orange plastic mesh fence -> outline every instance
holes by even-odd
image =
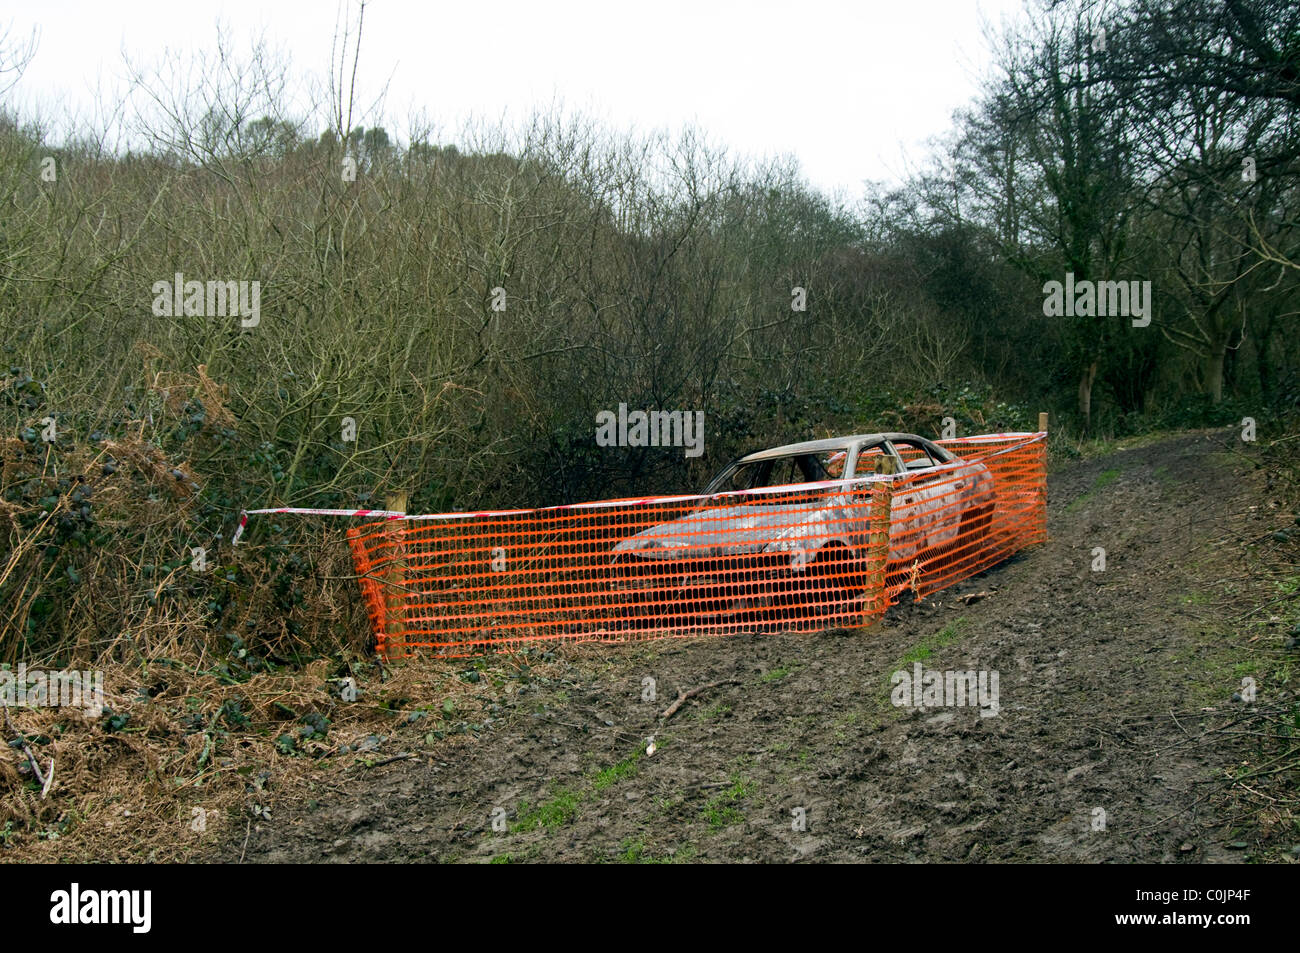
[[[879,615],[906,589],[924,596],[985,569],[1021,548],[1045,539],[1045,434],[1010,434],[937,442],[962,458],[948,465],[888,474],[716,495],[609,501],[524,511],[426,516],[362,525],[347,532],[380,652],[392,658],[423,648],[452,657],[555,640],[615,641],[860,625]],[[898,448],[908,464],[921,455]]]
[[[900,592],[913,587],[921,598],[983,571],[1025,547],[1046,540],[1046,434],[963,438],[935,441],[969,464],[977,464],[988,473],[984,482],[975,466],[939,467],[931,473],[921,471],[896,484],[892,518],[890,576],[887,585],[890,604]],[[904,458],[915,455],[900,447]]]

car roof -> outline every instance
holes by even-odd
[[[742,457],[738,462],[743,463],[793,455],[806,454],[847,449],[857,444],[870,444],[885,440],[920,440],[926,443],[932,442],[913,434],[889,432],[836,437],[787,445],[760,451]]]

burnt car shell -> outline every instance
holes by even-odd
[[[992,509],[992,477],[981,463],[963,460],[925,438],[903,433],[877,433],[801,443],[753,453],[732,462],[706,488],[707,499],[690,515],[648,528],[614,546],[615,588],[641,594],[634,604],[679,603],[696,614],[715,615],[781,600],[834,558],[837,567],[858,560],[869,539],[869,522],[862,498],[878,463],[886,461],[885,471],[919,473],[922,478],[900,484],[891,515],[889,562],[898,565],[954,538],[971,514],[986,516]],[[778,461],[795,462],[807,481],[745,488],[719,494],[739,474],[764,484]],[[824,460],[842,459],[843,471],[828,481]],[[840,582],[853,579],[837,569]]]

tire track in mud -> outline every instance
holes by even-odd
[[[1205,834],[1213,821],[1207,783],[1228,755],[1214,745],[1186,745],[1202,717],[1194,700],[1206,693],[1205,630],[1221,622],[1214,609],[1187,599],[1205,589],[1231,553],[1215,543],[1243,529],[1258,494],[1242,467],[1217,452],[1225,438],[1198,432],[1054,468],[1049,477],[1049,541],[920,604],[896,607],[874,628],[809,634],[774,634],[560,650],[564,675],[498,696],[503,715],[476,738],[356,775],[352,791],[327,795],[314,807],[284,803],[244,841],[242,829],[219,858],[254,862],[549,861],[1151,861],[1232,859]],[[924,669],[998,672],[998,714],[984,718],[976,708],[906,709],[890,704],[891,673]],[[688,702],[667,722],[660,715],[682,690],[724,682]],[[393,751],[423,748],[420,732],[390,741]],[[1106,570],[1092,571],[1097,546],[1106,549]],[[968,606],[962,596],[988,593]]]

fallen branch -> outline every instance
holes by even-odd
[[[9,731],[21,741],[22,748],[27,757],[32,770],[42,789],[41,794],[42,799],[47,797],[54,775],[54,761],[51,757],[48,777],[42,773],[38,761],[26,741],[25,736],[15,729],[10,718],[7,706],[2,706],[4,710],[5,722]]]
[[[727,679],[709,683],[687,691],[679,691],[678,698],[659,716],[665,720],[677,713],[686,701],[710,689],[729,684],[739,684],[740,679]]]
[[[54,780],[55,763],[52,756],[49,764],[46,777],[43,783],[41,795],[42,799],[46,798]]]

